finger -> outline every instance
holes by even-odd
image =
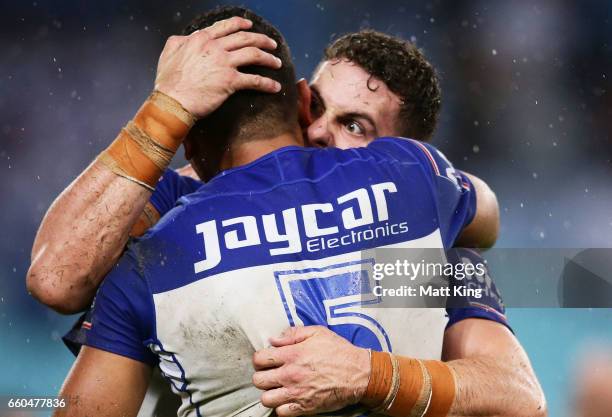
[[[185,36],[171,35],[173,36],[168,37],[167,41],[166,41],[164,49],[166,48],[175,49],[177,48],[187,40],[187,37]]]
[[[183,45],[187,41],[187,37],[183,36],[179,36],[173,35],[168,38],[166,42],[162,51],[161,56],[166,57],[175,54]]]
[[[274,55],[256,47],[246,47],[233,51],[229,53],[231,64],[236,67],[252,65],[257,65],[270,67],[274,69],[279,69],[282,65],[282,61]]]
[[[176,170],[176,171],[179,175],[189,177],[194,179],[199,180],[199,178],[197,174],[191,165],[192,164],[187,164],[187,165],[183,167]]]
[[[251,46],[259,48],[272,50],[276,49],[277,45],[276,41],[266,35],[259,33],[240,31],[218,39],[218,41],[223,48],[228,51],[232,51]]]
[[[281,336],[275,337],[271,337],[269,340],[273,347],[280,347],[293,344],[300,343],[316,334],[320,330],[320,326],[300,326],[298,327],[291,327],[285,330]]]
[[[253,23],[250,20],[236,16],[234,17],[216,22],[211,26],[204,29],[208,34],[211,38],[216,39],[230,34],[242,30],[250,29]]]
[[[283,386],[280,380],[281,375],[278,367],[274,369],[259,371],[254,373],[252,379],[253,384],[259,389],[264,390],[268,390],[276,388],[279,388]]]
[[[260,370],[272,368],[276,368],[282,366],[285,362],[283,359],[281,350],[268,348],[257,351],[253,354],[253,365],[256,370]]]
[[[270,78],[264,77],[259,75],[239,73],[235,81],[233,86],[235,90],[243,90],[248,89],[271,93],[278,93],[281,89],[281,84],[274,80]]]
[[[306,410],[298,403],[288,403],[279,406],[275,408],[276,415],[279,417],[291,417],[298,416],[306,414]]]
[[[261,403],[266,407],[271,408],[275,408],[284,404],[292,401],[292,396],[290,395],[290,391],[285,387],[280,388],[268,390],[262,393],[261,398]]]

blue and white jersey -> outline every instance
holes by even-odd
[[[471,221],[475,211],[475,197],[468,179],[459,174],[433,147],[407,139],[381,138],[364,148],[346,150],[285,147],[246,165],[222,173],[193,193],[186,196],[143,237],[131,243],[116,267],[109,273],[98,291],[86,332],[85,344],[153,365],[157,364],[183,401],[179,416],[269,415],[272,411],[259,404],[260,391],[251,385],[253,351],[269,346],[268,339],[292,325],[325,325],[356,345],[426,359],[439,359],[446,320],[445,309],[377,308],[360,300],[367,260],[360,251],[382,247],[450,248],[461,229]],[[336,415],[358,415],[361,410],[353,409]]]
[[[161,216],[171,210],[176,204],[178,199],[183,196],[194,192],[204,184],[202,182],[186,176],[181,176],[175,171],[168,168],[164,172],[160,178],[153,194],[151,195],[150,202]]]

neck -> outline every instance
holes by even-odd
[[[220,166],[221,170],[232,168],[247,164],[275,150],[288,146],[304,146],[304,142],[301,133],[289,132],[270,138],[234,143],[230,145],[223,155]]]

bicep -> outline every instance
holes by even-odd
[[[527,356],[518,340],[510,330],[505,326],[499,323],[493,321],[482,319],[473,318],[463,320],[448,328],[445,332],[443,346],[443,360],[448,361],[460,359],[475,358],[484,356],[493,357],[504,357],[521,360],[527,360]]]
[[[61,390],[60,397],[66,399],[66,407],[55,411],[53,417],[80,417],[85,415],[95,417],[123,417],[136,416],[140,407],[146,391],[151,373],[151,367],[144,363],[95,348],[84,346],[81,350]]]
[[[476,212],[472,220],[461,233],[456,242],[457,246],[485,248],[491,247],[497,239],[499,230],[499,207],[495,194],[486,183],[477,177],[464,172],[464,175],[468,177],[473,187],[473,191],[476,195]]]

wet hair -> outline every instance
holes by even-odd
[[[281,59],[283,65],[279,70],[261,66],[247,66],[238,68],[240,72],[259,75],[273,79],[279,82],[282,88],[279,93],[267,93],[251,90],[243,90],[235,92],[214,112],[197,122],[190,133],[190,140],[198,140],[203,137],[205,141],[214,140],[220,146],[227,146],[228,139],[237,138],[241,141],[264,139],[294,130],[297,123],[297,89],[295,81],[295,71],[288,45],[279,31],[260,16],[245,8],[232,6],[225,6],[216,8],[198,16],[183,30],[183,36],[212,25],[216,22],[236,16],[251,20],[254,25],[247,31],[265,34],[277,42],[277,49],[269,52]]]
[[[398,120],[399,135],[425,141],[430,139],[434,132],[437,124],[441,105],[441,93],[437,75],[433,67],[427,60],[421,51],[412,43],[402,39],[371,30],[365,30],[358,32],[344,35],[327,47],[324,54],[325,60],[345,59],[358,65],[371,75],[383,81],[389,89],[402,100]]]

